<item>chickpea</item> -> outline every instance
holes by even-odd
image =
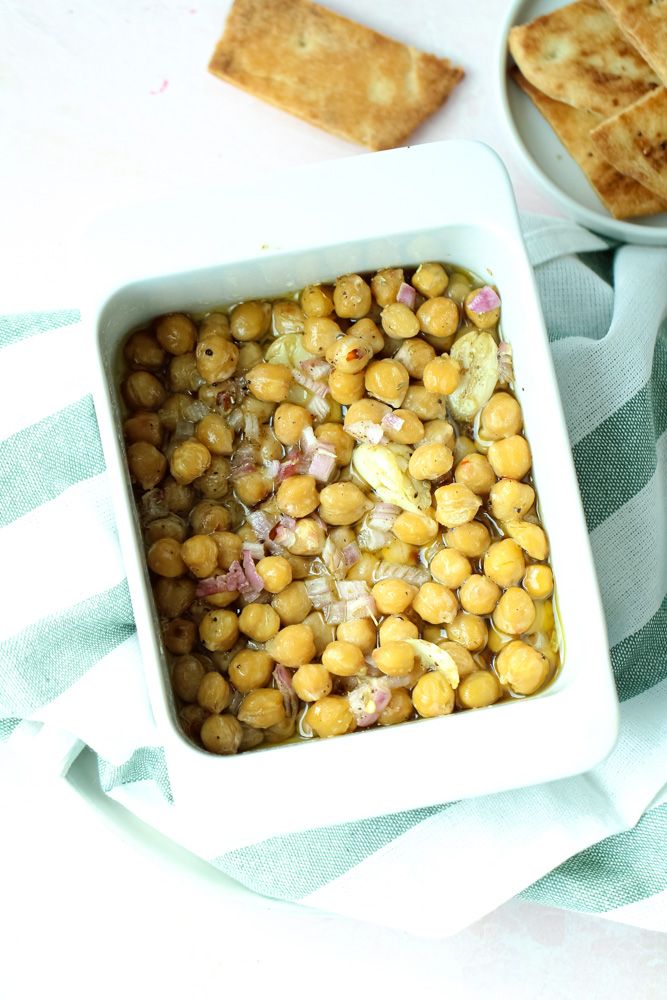
[[[418,593],[413,602],[413,608],[423,620],[432,624],[443,624],[454,619],[458,611],[458,601],[452,590],[437,582],[427,582],[421,586]]]
[[[167,469],[167,461],[165,457],[155,446],[144,441],[139,441],[130,445],[127,450],[127,457],[131,478],[145,490],[154,488],[165,476]]]
[[[204,615],[199,624],[199,635],[204,646],[211,651],[226,651],[232,648],[238,639],[239,629],[237,615],[232,611],[215,609]]]
[[[163,625],[163,639],[165,647],[168,651],[177,655],[181,655],[190,653],[194,646],[196,639],[196,624],[191,620],[183,618],[176,618]]]
[[[242,734],[241,741],[239,748],[241,752],[248,750],[254,749],[263,743],[265,738],[265,732],[254,728],[243,723],[241,723]]]
[[[305,724],[311,728],[314,734],[321,738],[337,736],[353,731],[356,727],[355,719],[350,709],[347,699],[340,696],[330,695],[321,698],[314,702],[307,711],[304,718]]]
[[[552,594],[554,585],[552,570],[549,566],[541,564],[534,564],[527,567],[522,583],[524,588],[531,598],[535,600],[546,599]]]
[[[466,486],[458,483],[454,483],[438,488],[434,495],[436,502],[436,518],[438,522],[450,528],[472,521],[481,505],[481,499]]]
[[[122,387],[124,398],[129,408],[133,410],[144,410],[153,411],[159,409],[166,397],[166,392],[162,383],[157,377],[149,372],[141,370],[130,373],[125,380]]]
[[[354,445],[354,438],[345,432],[340,424],[334,423],[326,423],[318,426],[315,430],[315,435],[318,440],[333,446],[336,452],[336,460],[339,465],[344,466],[349,465],[351,458]]]
[[[197,477],[193,484],[198,493],[206,499],[219,500],[225,497],[229,492],[230,464],[226,457],[219,455],[213,455],[208,467],[201,475]]]
[[[502,689],[496,676],[489,670],[480,670],[473,673],[463,680],[457,690],[457,697],[462,707],[468,709],[476,709],[490,706],[499,700],[502,695]]]
[[[423,546],[428,545],[436,539],[439,530],[437,522],[431,517],[425,514],[418,514],[403,511],[396,519],[392,527],[393,532],[399,540],[410,545]]]
[[[502,588],[516,587],[521,580],[525,570],[525,562],[522,550],[512,539],[504,539],[492,544],[487,551],[484,560],[484,574],[492,580]]]
[[[532,459],[530,448],[525,438],[519,435],[514,435],[492,443],[488,450],[487,456],[495,474],[500,478],[521,479],[527,474],[531,467]]]
[[[390,578],[379,581],[372,589],[372,594],[380,615],[396,615],[406,611],[411,604],[418,592],[418,588],[403,580]]]
[[[235,344],[221,336],[216,334],[209,334],[205,337],[200,339],[196,348],[196,367],[200,375],[209,383],[221,382],[231,377],[236,370],[239,356],[239,351]]]
[[[257,573],[262,579],[265,588],[269,593],[276,594],[285,589],[292,581],[292,570],[288,560],[281,556],[269,556],[260,560],[257,564]]]
[[[336,341],[327,351],[326,358],[334,367],[337,371],[347,374],[356,374],[362,371],[368,364],[372,357],[372,350],[366,341],[353,335],[348,334]]]
[[[175,431],[178,423],[185,420],[185,412],[192,402],[191,397],[183,393],[174,393],[165,400],[159,411],[159,415],[161,423],[164,429],[171,432]]]
[[[162,442],[163,432],[159,416],[155,413],[144,411],[140,411],[123,423],[123,430],[126,441],[130,443],[145,442],[159,448]]]
[[[248,692],[245,696],[238,712],[238,720],[257,729],[266,729],[284,722],[286,717],[282,694],[276,688],[261,688]]]
[[[319,514],[323,521],[331,525],[344,525],[351,524],[359,520],[369,508],[370,504],[365,494],[354,484],[350,482],[340,482],[322,488],[319,498]],[[292,477],[285,481],[285,485],[291,481],[297,477]]]
[[[177,483],[172,479],[168,478],[163,482],[162,488],[165,506],[173,513],[185,514],[192,508],[195,498],[195,494],[192,487]]]
[[[263,360],[263,352],[260,344],[249,342],[239,346],[239,356],[236,371],[237,374],[245,374]]]
[[[212,454],[223,455],[232,455],[234,443],[234,433],[223,417],[217,414],[208,414],[198,424],[196,430],[196,437]]]
[[[348,570],[346,580],[362,580],[372,586],[374,579],[374,575],[375,571],[379,565],[380,560],[373,553],[367,552],[362,552],[361,559]]]
[[[443,354],[426,365],[423,375],[423,385],[430,392],[437,395],[448,395],[456,389],[460,381],[460,367],[457,361],[451,359],[449,355]]]
[[[510,635],[519,635],[528,631],[535,620],[535,606],[529,595],[519,587],[509,587],[500,598],[493,614],[493,621],[496,629]]]
[[[199,333],[200,337],[204,337],[211,333],[225,337],[226,339],[230,339],[231,335],[228,316],[224,313],[213,311],[201,320],[199,327]]]
[[[461,588],[459,596],[462,608],[466,611],[476,615],[487,615],[493,612],[501,595],[501,591],[497,584],[484,575],[474,574],[465,581]]]
[[[446,401],[444,397],[435,395],[429,392],[421,385],[410,385],[402,406],[414,413],[423,421],[441,420],[446,416]]]
[[[456,438],[453,427],[446,420],[440,419],[433,419],[424,424],[424,443],[435,443],[444,445],[450,448],[450,450],[454,448]]]
[[[192,703],[196,701],[200,683],[205,673],[205,669],[202,663],[196,656],[184,655],[176,660],[172,668],[171,679],[174,692],[183,702]]]
[[[402,421],[401,427],[397,428],[385,426],[385,434],[390,441],[403,444],[414,444],[420,442],[424,437],[424,426],[421,421],[416,415],[405,409],[396,409],[393,415]]]
[[[420,480],[438,480],[449,472],[453,463],[452,453],[446,445],[427,443],[416,448],[409,460],[408,471],[413,478]]]
[[[437,644],[441,649],[449,654],[455,662],[459,674],[459,678],[462,679],[479,669],[470,651],[455,641],[444,640],[438,640]]]
[[[417,269],[412,279],[412,284],[420,293],[428,298],[441,296],[446,289],[449,283],[449,278],[443,266],[438,263],[422,263]]]
[[[332,687],[332,680],[330,674],[323,665],[314,663],[315,664],[305,664],[298,668],[293,676],[292,681],[294,692],[301,701],[308,702],[314,702],[330,694]]]
[[[193,704],[187,704],[179,711],[179,720],[184,733],[193,741],[199,740],[201,730],[203,723],[209,716],[199,705]],[[210,718],[218,718],[216,715]]]
[[[297,334],[302,334],[304,330],[304,323],[305,317],[302,309],[296,301],[290,300],[282,300],[273,303],[272,308],[272,316],[273,328],[278,335]]]
[[[358,319],[366,315],[371,306],[371,289],[359,274],[350,274],[338,278],[335,284],[333,295],[334,306],[337,315],[344,318]]]
[[[411,378],[421,380],[427,365],[435,359],[435,349],[419,336],[403,342],[393,359],[404,365]]]
[[[371,318],[367,317],[357,321],[354,325],[353,330],[354,335],[366,342],[371,349],[374,355],[383,350],[385,344],[384,337],[377,325]]]
[[[235,491],[237,496],[240,501],[248,506],[255,506],[267,497],[272,492],[272,483],[265,473],[257,471],[245,475],[236,480],[235,484]]]
[[[307,557],[290,553],[286,557],[292,569],[293,581],[301,581],[307,579],[310,574],[310,568],[311,560]],[[300,525],[311,524],[310,519],[302,519],[297,525],[296,534],[298,540],[299,532]]]
[[[277,403],[284,402],[288,397],[291,381],[291,371],[286,365],[261,362],[253,367],[246,376],[246,380],[251,393],[258,399]]]
[[[316,509],[320,500],[320,495],[318,494],[314,477],[309,475],[297,475],[285,479],[280,485],[276,494],[277,507],[284,513],[295,518],[305,517]]]
[[[387,641],[373,652],[373,660],[378,668],[385,674],[391,676],[401,676],[409,674],[414,666],[414,652],[411,646],[403,641]]]
[[[200,706],[211,713],[220,714],[231,704],[232,692],[230,685],[222,675],[216,671],[211,671],[204,674],[198,688],[197,699]]]
[[[371,619],[367,618],[361,619],[354,619],[339,625],[336,632],[336,639],[341,642],[350,643],[359,648],[364,656],[370,655],[375,647],[377,639],[377,630]]]
[[[549,673],[549,664],[547,658],[535,648],[521,640],[513,640],[503,647],[496,657],[495,667],[501,684],[508,685],[517,694],[530,695],[537,691],[545,682]]]
[[[405,303],[394,302],[383,308],[381,315],[381,321],[383,329],[388,336],[395,339],[406,339],[414,337],[419,333],[420,327],[419,320],[413,311]]]
[[[155,541],[161,538],[171,537],[181,542],[185,539],[187,531],[186,526],[181,518],[171,513],[155,519],[150,522],[145,529],[144,534],[144,540],[148,548]]]
[[[284,627],[267,644],[267,651],[277,663],[281,663],[288,667],[297,667],[310,662],[315,658],[316,649],[312,630],[307,624],[303,623]]]
[[[338,370],[333,370],[328,377],[328,383],[331,396],[337,403],[348,406],[363,399],[364,393],[364,376],[363,372],[355,373],[349,373]]]
[[[545,560],[549,551],[548,541],[544,531],[540,526],[527,521],[508,521],[503,525],[506,535],[515,540],[530,557],[537,560]]]
[[[405,688],[397,688],[391,692],[391,698],[388,704],[380,714],[378,720],[378,724],[382,726],[388,726],[398,724],[406,721],[412,717],[414,709],[409,691]]]
[[[376,423],[380,423],[385,415],[391,412],[391,408],[385,404],[377,400],[369,399],[363,399],[358,402],[353,403],[348,409],[345,415],[344,422],[344,426],[348,427],[352,424],[363,421],[370,421]]]
[[[535,498],[534,490],[527,484],[519,482],[513,479],[500,479],[492,488],[489,495],[492,513],[496,520],[503,522],[522,518],[534,504]]]
[[[185,573],[186,567],[181,555],[181,544],[174,538],[165,537],[158,540],[152,544],[147,554],[147,562],[150,569],[160,576],[172,578],[178,577]]]
[[[260,643],[268,642],[276,636],[279,630],[281,622],[278,613],[270,605],[249,604],[242,609],[238,621],[239,628],[242,633],[255,642]]]
[[[440,550],[432,559],[429,568],[434,579],[448,588],[455,589],[459,588],[472,573],[472,568],[468,559],[460,552],[453,548],[446,548]]]
[[[309,627],[313,635],[316,653],[316,659],[320,659],[327,645],[335,640],[336,636],[336,627],[326,622],[320,611],[312,611],[304,620],[303,624]]]
[[[294,530],[294,540],[286,546],[289,552],[294,555],[305,556],[313,556],[321,553],[326,540],[326,531],[319,522],[311,518],[300,518]]]
[[[179,483],[187,485],[200,477],[209,467],[211,463],[211,454],[203,444],[193,439],[188,439],[175,447],[170,460],[170,471],[175,480]]]
[[[429,718],[447,715],[453,712],[455,703],[454,691],[449,683],[442,673],[438,671],[433,671],[425,674],[418,680],[412,692],[412,702],[418,714],[422,717]]]
[[[410,638],[419,639],[419,631],[416,625],[406,617],[399,615],[394,615],[385,618],[379,628],[379,635],[380,645],[384,645],[388,642],[399,641]]]
[[[487,643],[488,633],[487,626],[482,617],[461,611],[446,627],[447,635],[449,639],[460,644],[470,651],[478,651],[483,649]]]
[[[224,715],[211,715],[205,719],[201,727],[200,736],[203,746],[210,752],[222,755],[229,755],[237,753],[241,747],[243,732],[242,726],[233,715],[228,714]]]
[[[213,538],[209,535],[202,534],[190,536],[181,546],[180,554],[183,561],[191,572],[200,579],[213,575],[217,567],[218,559],[218,548]]]
[[[228,570],[233,562],[241,560],[242,552],[242,539],[234,532],[226,531],[214,531],[211,535],[218,549],[218,560],[219,564],[224,570]]]
[[[233,685],[241,693],[266,686],[270,681],[274,665],[274,661],[266,652],[246,649],[239,652],[232,660],[229,667],[229,678]]]
[[[396,301],[397,294],[404,279],[404,273],[402,268],[387,268],[377,271],[371,280],[371,288],[376,301],[381,306],[387,306]]]
[[[270,303],[259,301],[248,301],[235,306],[230,315],[230,327],[233,339],[244,342],[261,340],[270,330],[272,311]]]
[[[477,521],[472,521],[465,524],[456,526],[445,532],[445,542],[451,548],[457,550],[469,558],[479,558],[486,552],[491,543],[491,536],[486,526]]]
[[[521,408],[516,398],[506,392],[501,391],[494,394],[482,410],[480,420],[480,435],[485,439],[495,441],[518,434],[522,427],[523,422]]]
[[[177,578],[160,577],[154,582],[153,590],[156,606],[160,614],[166,617],[172,618],[180,616],[188,610],[195,598],[196,585],[188,577],[182,576]]]
[[[496,477],[486,457],[478,453],[472,453],[462,458],[456,467],[454,475],[455,481],[466,486],[475,493],[481,495],[488,494],[496,482]]]
[[[182,355],[192,351],[195,347],[197,331],[195,325],[189,317],[181,313],[172,313],[161,317],[156,324],[155,331],[158,342],[165,351],[173,355]]]
[[[420,330],[428,335],[440,338],[452,336],[457,330],[459,323],[459,310],[455,302],[450,298],[438,296],[427,299],[419,308],[416,315]]]
[[[394,407],[399,407],[403,401],[409,386],[409,375],[404,366],[395,360],[388,359],[371,362],[366,371],[365,378],[365,387],[368,394]]]
[[[308,285],[302,291],[300,297],[300,305],[307,317],[325,317],[330,315],[334,309],[333,291],[331,287],[326,285]]]
[[[303,346],[308,352],[317,356],[324,357],[328,351],[342,335],[341,327],[332,319],[325,317],[306,317],[304,324]]]
[[[302,623],[312,609],[312,604],[306,590],[305,585],[301,580],[294,580],[272,599],[271,605],[278,614],[282,626]],[[292,566],[289,571],[292,572]]]
[[[281,403],[276,410],[273,419],[273,430],[276,437],[282,444],[289,446],[297,444],[305,427],[312,427],[312,416],[304,407],[290,403]]]
[[[482,330],[487,330],[497,325],[500,315],[500,307],[483,312],[476,312],[470,308],[471,304],[479,293],[480,289],[476,288],[469,292],[465,299],[465,312],[468,319],[472,321],[476,328]]]
[[[231,521],[230,513],[226,507],[209,500],[202,500],[190,511],[190,522],[196,534],[209,534],[215,532],[225,531],[230,527]]]
[[[365,665],[364,654],[359,647],[348,641],[335,640],[329,643],[322,654],[322,664],[331,674],[344,677],[354,676],[360,672]]]
[[[175,355],[170,359],[168,381],[170,389],[174,392],[186,392],[197,389],[202,385],[202,380],[197,370],[195,352],[191,351],[181,355]]]
[[[418,562],[418,551],[417,547],[406,543],[397,538],[393,538],[384,548],[383,553],[384,558],[387,562],[396,563],[409,566],[416,566]]]
[[[124,345],[124,356],[130,367],[138,369],[148,369],[157,371],[163,367],[165,360],[165,353],[153,335],[148,330],[139,330],[131,334]]]

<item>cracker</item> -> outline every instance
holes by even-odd
[[[609,13],[596,4],[581,0],[547,14],[528,24],[514,27],[509,34],[509,49],[523,76],[534,86],[551,98],[576,108],[597,113],[607,117],[637,100],[660,84],[650,67],[628,42]]]
[[[600,154],[621,172],[630,176],[660,197],[667,199],[667,88],[661,88],[646,95],[642,99],[596,127],[591,134],[592,141]]]
[[[604,205],[615,218],[623,219],[667,211],[667,203],[632,178],[622,174],[609,164],[598,152],[592,141],[590,134],[592,128],[601,123],[601,116],[574,108],[545,96],[517,71],[513,70],[512,77],[530,98],[554,130],[560,140],[582,169]]]
[[[208,67],[212,73],[260,98],[341,137],[377,150],[400,146],[415,129],[443,103],[464,74],[447,60],[412,48],[306,0],[235,0],[220,40]]]
[[[657,74],[663,83],[667,84],[667,0],[601,0],[602,5],[610,12],[623,32]]]

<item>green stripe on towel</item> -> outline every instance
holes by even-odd
[[[31,312],[19,314],[8,315],[0,317],[0,349],[13,343],[44,332],[76,324],[80,321],[80,312],[76,310],[60,310],[53,312]]]

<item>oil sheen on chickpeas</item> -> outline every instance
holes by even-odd
[[[371,274],[348,274],[273,300],[250,300],[202,313],[162,315],[127,335],[119,362],[126,452],[177,709],[184,734],[208,752],[224,755],[300,740],[323,738],[482,708],[541,692],[558,673],[562,654],[547,536],[541,524],[530,449],[513,383],[511,348],[501,332],[500,292],[456,265],[425,262],[407,267],[390,266]]]

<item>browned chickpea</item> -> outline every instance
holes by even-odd
[[[396,519],[392,527],[393,533],[402,541],[407,544],[419,546],[429,545],[438,536],[438,524],[431,516],[403,511]]]
[[[364,655],[361,649],[351,642],[337,640],[328,644],[322,655],[322,665],[332,674],[345,677],[354,676],[360,672],[365,665]]]
[[[191,351],[181,355],[172,356],[169,365],[168,381],[170,389],[175,392],[186,392],[199,388],[202,383],[202,379],[197,370],[195,352]]]
[[[281,300],[273,303],[272,308],[272,321],[274,329],[277,335],[299,334],[303,334],[305,316],[301,307],[295,300]]]
[[[408,410],[400,408],[394,411],[393,417],[401,421],[400,426],[388,426],[384,425],[385,434],[388,439],[393,442],[403,444],[414,444],[422,441],[424,434],[424,426],[419,418]]]
[[[177,483],[172,478],[168,478],[162,483],[162,488],[165,506],[174,513],[186,514],[192,508],[195,498],[194,489],[190,486]]]
[[[334,306],[337,315],[343,318],[358,319],[366,315],[371,306],[371,289],[361,276],[357,274],[349,274],[338,278],[335,284],[333,295]]]
[[[250,390],[255,397],[261,400],[279,403],[287,399],[291,382],[291,371],[286,365],[261,362],[253,367],[245,377]]]
[[[271,306],[269,302],[255,301],[248,301],[235,306],[230,315],[230,327],[232,335],[235,340],[244,342],[261,340],[268,332],[271,324]]]
[[[310,662],[315,658],[316,649],[312,629],[305,623],[283,627],[267,644],[267,651],[277,662],[289,667],[297,667]]]
[[[314,702],[328,695],[332,689],[332,679],[325,667],[320,664],[305,664],[297,669],[292,679],[294,692],[301,701],[308,702]]]
[[[173,665],[171,674],[172,686],[175,693],[183,702],[192,703],[196,701],[200,684],[205,673],[205,669],[201,661],[193,655],[185,655],[178,658]]]
[[[187,531],[186,525],[180,517],[172,514],[170,514],[157,518],[149,523],[144,532],[144,540],[148,548],[156,540],[167,537],[174,538],[180,542],[184,541]]]
[[[258,561],[256,569],[258,574],[261,578],[265,588],[269,593],[276,594],[285,589],[292,582],[292,571],[289,562],[283,556],[269,556]]]
[[[315,435],[318,440],[332,445],[336,452],[336,460],[338,464],[342,466],[349,465],[351,458],[354,445],[354,440],[351,435],[347,434],[340,424],[332,423],[326,423],[318,426],[315,430]]]
[[[301,580],[294,580],[280,592],[276,594],[271,603],[272,607],[278,614],[282,626],[302,623],[312,609],[312,604],[306,590],[305,585]],[[293,570],[290,565],[290,573]]]
[[[130,445],[127,450],[127,457],[131,478],[146,490],[154,488],[165,476],[167,469],[167,462],[165,457],[155,446],[144,441],[139,441]]]
[[[300,297],[300,305],[307,317],[325,317],[330,315],[334,309],[333,289],[327,285],[308,285],[302,291]]]
[[[426,334],[440,338],[449,337],[455,333],[459,324],[459,310],[455,302],[450,298],[438,296],[429,299],[421,305],[417,311],[417,318],[420,329]]]
[[[447,395],[452,393],[457,387],[460,381],[460,367],[457,361],[451,359],[449,355],[443,354],[426,365],[423,375],[423,385],[430,392],[437,395]]]
[[[468,319],[472,321],[476,328],[482,330],[486,330],[495,326],[498,322],[500,315],[500,307],[481,312],[477,312],[470,307],[480,291],[479,287],[470,291],[465,299],[465,312]]]
[[[374,650],[372,655],[374,663],[385,674],[389,676],[401,676],[408,675],[414,667],[414,652],[412,648],[407,642],[399,640],[392,640],[384,642],[379,648]]]
[[[199,477],[207,470],[211,463],[211,454],[203,444],[193,439],[188,439],[175,447],[170,460],[170,471],[175,480],[179,483],[187,485]]]
[[[223,755],[229,755],[237,753],[241,747],[243,732],[242,726],[234,716],[229,714],[221,715],[213,714],[204,720],[200,732],[200,739],[205,749],[212,753]]]
[[[455,549],[468,558],[479,558],[486,552],[491,543],[491,537],[489,531],[485,525],[473,520],[473,521],[451,528],[445,532],[445,541],[450,548]]]
[[[404,273],[402,268],[387,268],[377,271],[371,280],[371,288],[376,301],[381,306],[387,306],[396,301],[397,294],[404,279]]]
[[[243,693],[266,686],[270,681],[274,665],[272,658],[264,651],[245,649],[235,655],[229,666],[229,679],[237,690]]]
[[[544,599],[552,595],[554,585],[552,569],[549,566],[541,564],[534,564],[527,567],[523,580],[523,587],[534,600]]]
[[[255,506],[271,494],[273,484],[266,474],[260,471],[256,471],[245,475],[236,480],[234,485],[236,494],[239,500],[248,506]]]
[[[449,472],[453,463],[452,453],[446,445],[427,443],[417,447],[410,458],[408,468],[410,475],[419,480],[438,480]]]
[[[466,611],[476,615],[487,615],[493,612],[501,595],[501,591],[497,584],[484,575],[474,574],[469,577],[461,587],[459,596],[462,608]]]
[[[320,500],[314,477],[309,475],[297,475],[285,479],[280,485],[276,494],[276,500],[279,510],[290,516],[296,518],[305,517],[316,509]]]
[[[218,549],[218,562],[221,568],[228,571],[233,561],[241,561],[242,551],[242,541],[238,534],[224,530],[211,532],[211,536]]]
[[[520,435],[513,435],[493,443],[488,449],[487,456],[495,474],[500,478],[506,478],[520,480],[527,474],[531,467],[532,459],[530,448],[525,438]]]
[[[356,727],[355,719],[350,709],[347,699],[341,696],[329,695],[319,699],[310,706],[304,718],[305,724],[311,728],[314,734],[321,738],[337,736],[353,731]]]
[[[448,421],[441,419],[435,419],[429,421],[424,424],[424,443],[432,443],[443,444],[453,450],[455,443],[455,436],[454,429]]]
[[[147,371],[140,370],[131,372],[124,381],[122,388],[125,400],[129,408],[133,410],[146,410],[153,411],[159,409],[166,397],[166,391],[161,381],[154,375]]]
[[[205,614],[199,624],[199,632],[200,638],[205,647],[211,651],[226,651],[232,648],[238,639],[239,629],[237,615],[232,611],[216,609]]]
[[[362,619],[356,619],[340,624],[337,629],[336,634],[336,639],[341,642],[350,643],[359,648],[364,656],[369,655],[375,647],[377,639],[377,629],[370,618],[364,618]]]
[[[327,352],[326,358],[334,367],[336,371],[348,374],[358,374],[367,366],[372,357],[372,350],[366,341],[353,335],[345,335],[334,343]]]
[[[194,481],[194,487],[200,495],[207,499],[214,500],[219,500],[225,497],[229,492],[230,464],[226,457],[219,455],[213,455],[207,470]]]
[[[362,399],[364,395],[364,376],[363,372],[352,374],[336,370],[333,370],[328,377],[328,383],[331,396],[336,402],[342,405],[348,406]]]
[[[223,712],[231,703],[232,695],[231,687],[225,678],[216,671],[210,671],[203,676],[198,689],[197,700],[201,707],[210,712],[216,714]]]
[[[532,694],[543,685],[549,675],[549,664],[547,658],[535,648],[520,640],[513,640],[503,647],[497,656],[495,662],[496,671],[501,684],[510,686],[513,691],[519,694],[528,695]]]
[[[188,610],[195,598],[196,585],[192,580],[184,576],[174,578],[160,576],[155,582],[153,590],[156,606],[161,615],[171,618],[177,617],[183,614]]]
[[[255,642],[262,643],[267,642],[277,635],[281,624],[278,613],[269,605],[250,604],[242,609],[238,622],[240,631]]]
[[[453,621],[459,609],[457,599],[453,591],[438,582],[427,582],[421,586],[418,593],[413,601],[413,608],[423,620],[432,624],[443,624]]]
[[[199,374],[209,383],[220,382],[230,378],[235,372],[239,356],[239,350],[231,341],[217,334],[210,334],[200,339],[196,348],[196,364]]]
[[[163,434],[162,427],[158,414],[151,412],[141,411],[126,420],[123,425],[125,439],[130,443],[145,442],[159,448],[162,442]]]
[[[179,720],[184,733],[189,738],[194,741],[199,740],[202,726],[204,721],[210,716],[197,704],[186,704],[179,712]],[[219,718],[216,716],[211,716],[211,718]]]
[[[331,525],[344,525],[351,524],[361,519],[370,506],[370,502],[364,493],[354,484],[350,482],[340,482],[324,487],[320,493],[319,514],[323,521]],[[292,481],[288,479],[286,483]]]
[[[504,539],[492,544],[489,548],[484,558],[484,574],[502,588],[516,587],[522,579],[525,569],[525,560],[521,548],[511,539]]]
[[[172,432],[176,430],[178,423],[186,419],[185,412],[192,403],[191,397],[183,393],[174,393],[168,397],[160,408],[159,413],[160,420],[164,428],[168,431]]]
[[[181,555],[181,544],[173,538],[162,538],[153,543],[147,553],[147,562],[150,569],[160,576],[173,578],[180,576],[185,573],[186,567]]]
[[[194,646],[196,639],[196,624],[191,620],[183,618],[176,618],[163,625],[163,639],[166,649],[173,654],[180,655],[190,653]]]
[[[496,482],[495,475],[486,457],[478,453],[472,453],[462,458],[456,467],[454,475],[456,482],[466,486],[475,493],[481,495],[487,495]]]
[[[302,406],[289,403],[281,403],[276,409],[273,419],[273,430],[276,437],[282,444],[289,446],[297,444],[305,427],[312,427],[312,415]]]
[[[428,298],[440,296],[444,293],[449,283],[449,278],[443,266],[438,263],[423,263],[417,269],[412,279],[412,284],[420,293]]]
[[[160,346],[171,355],[182,355],[194,350],[197,333],[195,325],[189,317],[182,313],[173,313],[160,317],[155,326],[155,333]]]
[[[372,589],[372,594],[379,612],[384,615],[397,615],[407,610],[410,606],[418,591],[416,587],[403,580],[392,578],[379,581]]]
[[[211,333],[225,337],[226,339],[230,339],[231,335],[228,316],[224,313],[213,311],[201,320],[199,327],[199,333],[200,337],[204,337]]]
[[[393,615],[384,619],[379,628],[379,636],[380,644],[384,646],[387,642],[400,641],[410,638],[419,639],[419,631],[416,625],[406,617],[399,615]]]
[[[415,337],[404,342],[394,356],[395,360],[403,364],[412,379],[422,379],[426,366],[435,359],[435,349],[420,337]]]
[[[521,587],[510,587],[501,595],[493,614],[493,621],[496,629],[509,635],[519,635],[528,631],[535,620],[535,606],[529,595]]]
[[[457,691],[457,698],[462,708],[473,709],[487,707],[498,701],[502,695],[502,689],[496,675],[486,669],[472,673],[461,682]]]
[[[196,428],[196,437],[212,454],[223,455],[232,455],[234,448],[234,432],[223,417],[217,414],[208,414],[198,424]]]
[[[472,521],[482,503],[481,499],[466,486],[458,483],[453,483],[439,488],[435,491],[434,496],[437,505],[436,510],[436,518],[439,522],[449,528]]]
[[[215,532],[225,531],[230,527],[231,517],[227,508],[210,500],[202,500],[190,511],[190,522],[195,533],[200,534],[209,534]]]
[[[165,354],[153,334],[146,330],[138,330],[129,336],[124,347],[124,356],[130,367],[138,369],[146,369],[157,371],[163,367],[165,360]]]
[[[485,647],[488,637],[488,629],[484,619],[479,616],[461,611],[446,627],[447,635],[449,639],[460,644],[470,651],[479,651]]]
[[[403,401],[409,386],[409,375],[404,366],[395,360],[389,359],[385,359],[377,361],[373,361],[368,367],[365,374],[365,387],[368,394],[394,407],[399,407]]]
[[[343,332],[341,328],[333,319],[326,317],[306,317],[304,324],[303,346],[308,352],[317,356],[324,357],[329,349],[333,346],[338,338],[342,336]]]
[[[285,709],[281,692],[274,688],[263,688],[247,692],[238,711],[238,720],[257,729],[267,729],[285,721]]]
[[[442,673],[438,671],[433,671],[425,674],[418,680],[412,692],[412,702],[420,717],[429,718],[450,714],[454,710],[455,698],[453,689]]]
[[[181,547],[181,557],[191,572],[200,579],[213,575],[217,567],[218,557],[218,548],[211,535],[193,535],[184,542]]]
[[[420,327],[418,318],[408,306],[400,302],[393,302],[383,309],[381,315],[382,328],[389,337],[395,339],[407,339],[415,337],[419,332]]]
[[[430,421],[443,419],[446,415],[446,397],[433,395],[421,385],[410,385],[403,402],[403,408],[411,411],[423,421]]]
[[[369,399],[363,399],[358,402],[353,403],[348,409],[344,418],[344,426],[348,427],[352,424],[363,421],[370,421],[376,423],[380,423],[385,415],[391,412],[391,408],[385,404],[377,400]]]
[[[457,589],[472,573],[471,565],[468,559],[460,552],[452,548],[447,548],[439,551],[432,559],[429,568],[431,573],[435,580],[452,589]]]

